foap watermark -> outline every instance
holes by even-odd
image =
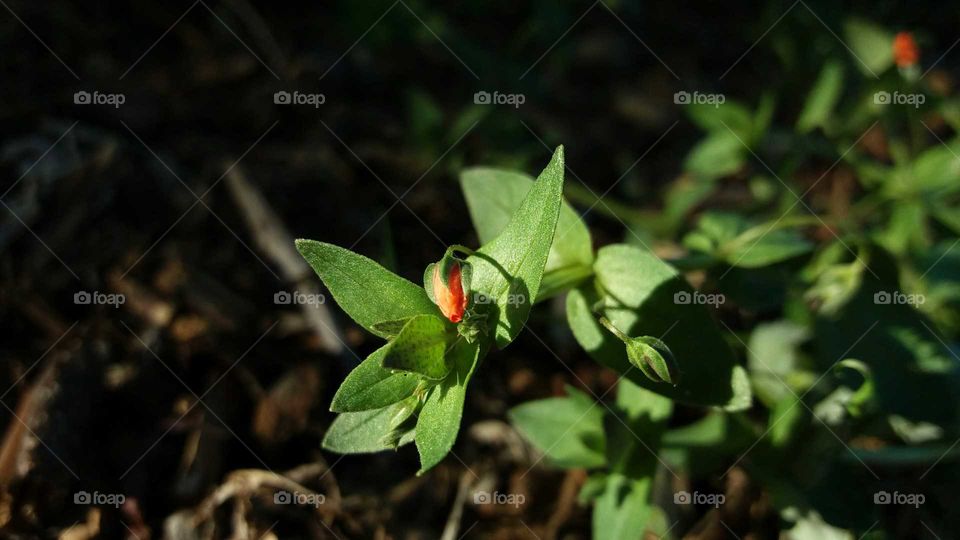
[[[492,93],[482,90],[475,93],[473,97],[474,103],[478,105],[509,105],[519,109],[519,106],[524,104],[526,99],[524,94],[520,93],[502,93],[496,90]]]
[[[710,305],[717,307],[725,303],[725,295],[719,293],[711,294],[707,294],[696,291],[691,293],[686,291],[679,291],[674,294],[674,303],[678,305]]]
[[[318,108],[326,102],[325,94],[321,93],[302,93],[298,91],[289,92],[287,91],[276,91],[273,97],[274,103],[280,105],[306,105]]]
[[[79,291],[74,294],[74,303],[78,305],[110,305],[116,308],[125,303],[125,295],[118,293],[104,293],[97,291],[87,292],[89,291]]]
[[[696,491],[692,493],[684,491],[674,492],[674,504],[681,505],[704,505],[713,506],[717,508],[725,503],[725,495],[720,493],[701,493]]]
[[[102,93],[98,91],[89,92],[81,90],[74,93],[73,100],[76,105],[107,105],[118,109],[126,100],[125,95],[121,93]]]
[[[525,503],[525,496],[522,494],[513,494],[496,492],[478,491],[473,494],[473,501],[475,505],[497,504],[498,505],[511,505],[516,508]]]
[[[695,91],[691,93],[682,90],[675,93],[673,98],[676,105],[689,105],[693,104],[704,105],[711,105],[716,108],[725,103],[725,95],[718,93],[714,94]]]
[[[925,303],[925,296],[922,294],[906,294],[899,291],[879,291],[874,294],[874,304],[879,305],[921,305]]]
[[[87,505],[110,506],[117,508],[124,504],[126,498],[124,494],[116,493],[102,493],[95,491],[92,493],[84,491],[74,492],[74,504],[79,505]]]
[[[873,99],[874,104],[879,105],[906,105],[918,108],[925,103],[926,99],[925,94],[919,93],[902,93],[896,90],[892,93],[885,91],[879,91],[874,94]]]
[[[516,293],[508,293],[505,298],[507,305],[515,306],[524,305],[528,300],[524,294]],[[496,303],[495,299],[486,294],[479,292],[474,292],[472,304],[477,305],[483,305]]]
[[[278,305],[310,305],[317,307],[325,303],[325,296],[321,293],[303,293],[299,291],[279,291],[274,294],[274,303]]]
[[[282,490],[274,493],[274,503],[278,505],[298,505],[319,507],[325,503],[325,497],[323,494],[311,493],[304,493],[296,491],[290,492]]]
[[[879,505],[904,505],[913,506],[916,508],[925,503],[925,495],[918,493],[903,493],[896,491],[892,493],[884,491],[879,491],[874,493],[874,504]]]

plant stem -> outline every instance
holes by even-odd
[[[613,325],[611,321],[604,316],[599,317],[599,322],[622,341],[626,342],[632,339],[617,328],[617,327]]]

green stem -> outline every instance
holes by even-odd
[[[657,223],[657,216],[656,212],[637,210],[626,204],[612,199],[609,195],[600,199],[597,195],[586,188],[574,183],[567,183],[564,190],[564,194],[569,201],[588,207],[594,212],[624,222],[650,226]]]
[[[474,250],[462,245],[458,244],[452,244],[447,249],[446,255],[452,255],[456,250],[468,257],[474,253]]]
[[[604,316],[599,317],[599,322],[622,341],[626,342],[630,340],[630,336],[625,334],[613,325],[611,321]]]

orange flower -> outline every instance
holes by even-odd
[[[893,54],[896,65],[901,68],[906,68],[917,64],[919,60],[919,49],[913,37],[912,33],[903,31],[896,34],[893,43]]]
[[[449,272],[445,280],[441,273],[441,269],[445,264],[435,264],[433,272],[432,285],[434,300],[444,316],[454,323],[459,323],[462,319],[468,303],[468,298],[463,289],[461,268],[459,262],[454,262],[449,267]]]

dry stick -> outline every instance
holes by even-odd
[[[16,417],[11,420],[0,444],[0,493],[5,492],[8,486],[18,479],[23,464],[28,457],[29,447],[28,440],[34,437],[31,429],[37,429],[36,423],[38,418],[43,416],[54,389],[55,379],[61,365],[67,358],[67,354],[59,354],[48,361],[37,380],[22,393],[15,410]]]
[[[442,535],[440,540],[457,540],[458,535],[460,528],[463,510],[472,482],[473,473],[468,470],[461,475],[456,496]]]
[[[301,483],[323,475],[330,470],[325,463],[313,463],[296,468],[281,475],[273,472],[257,469],[242,469],[231,472],[223,483],[219,486],[199,504],[191,517],[193,526],[197,526],[213,518],[214,511],[221,505],[236,497],[249,498],[262,488],[274,490],[282,490],[310,495],[318,494]],[[330,519],[340,512],[341,502],[339,488],[330,489],[330,500],[328,504],[317,505],[316,511],[319,516]]]
[[[584,470],[580,469],[575,469],[567,472],[562,483],[558,499],[555,510],[551,515],[545,527],[544,536],[545,540],[551,540],[556,538],[560,529],[569,519],[573,513],[577,502],[577,495],[586,479],[586,474]]]
[[[288,283],[295,284],[299,291],[305,294],[315,294],[319,291],[309,266],[294,247],[294,240],[282,221],[262,195],[249,181],[239,165],[231,167],[225,178],[234,201],[242,214],[253,237],[255,246],[270,259],[279,269],[281,274]],[[323,348],[327,353],[340,355],[344,352],[343,336],[325,304],[303,304],[299,304],[305,318],[319,337]]]

